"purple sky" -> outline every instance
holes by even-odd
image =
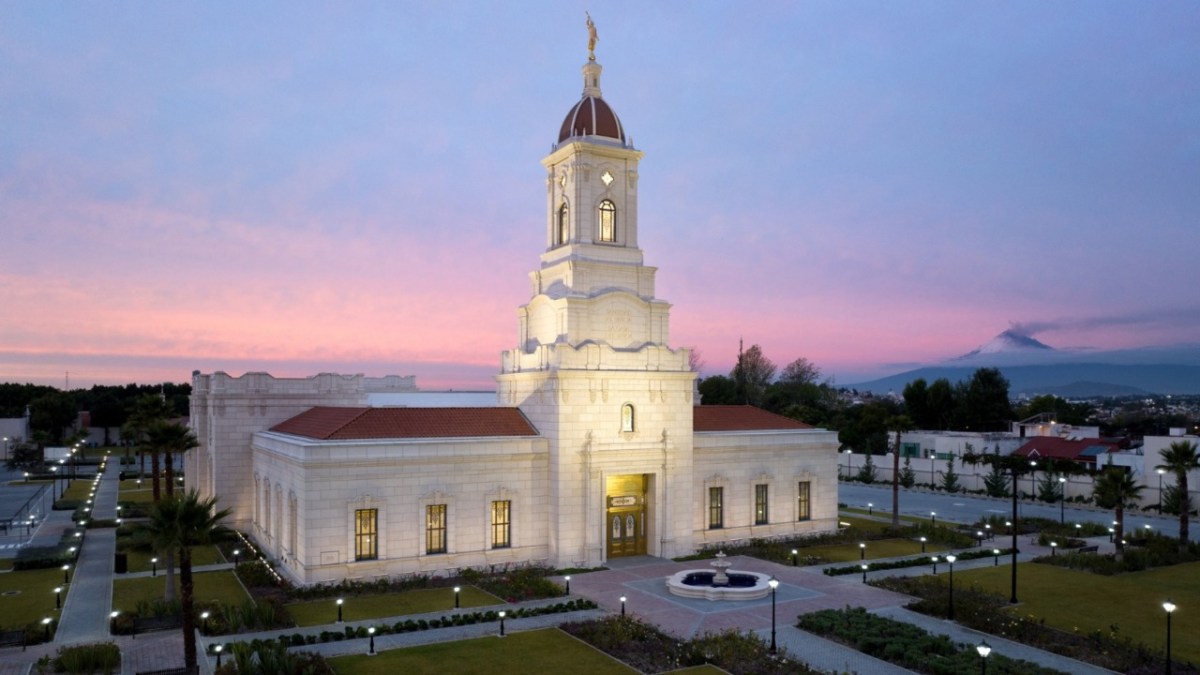
[[[586,40],[583,3],[215,2],[54,3],[16,0],[0,4],[0,381],[88,384],[188,380],[192,369],[302,376],[322,371],[415,374],[423,387],[491,387],[501,351],[516,343],[516,307],[529,299],[528,277],[544,247],[544,157],[581,89]],[[672,345],[699,348],[708,374],[729,371],[740,336],[781,365],[803,355],[843,384],[962,354],[1016,324],[1052,346],[1102,349],[1200,342],[1200,9],[1196,2],[1038,2],[610,2],[589,7],[599,29],[603,92],[646,157],[640,167],[640,241],[649,264],[659,267],[658,295],[673,303]]]

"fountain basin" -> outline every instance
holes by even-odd
[[[714,585],[714,580],[719,573],[711,570],[692,569],[678,572],[669,577],[666,582],[669,592],[676,596],[712,600],[752,600],[766,597],[771,591],[768,582],[770,575],[752,572],[730,571],[726,573],[727,583]]]

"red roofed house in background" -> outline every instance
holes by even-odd
[[[688,350],[669,347],[669,303],[654,296],[656,268],[645,265],[638,243],[638,163],[642,155],[600,90],[601,64],[590,58],[583,66],[584,93],[564,119],[550,154],[542,160],[546,173],[545,249],[531,277],[531,300],[517,309],[518,336],[502,355],[494,406],[422,407],[413,377],[321,374],[296,380],[252,372],[236,378],[222,372],[193,374],[192,425],[201,446],[187,455],[186,483],[232,510],[232,525],[251,535],[282,572],[301,584],[418,573],[451,574],[460,569],[536,561],[560,568],[598,566],[615,557],[645,555],[677,557],[736,539],[789,537],[833,531],[837,525],[837,434],[747,406],[700,406]]]

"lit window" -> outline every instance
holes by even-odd
[[[632,404],[626,404],[622,405],[621,418],[621,428],[623,432],[633,432],[635,429],[635,410]]]
[[[709,487],[709,529],[719,529],[723,528],[723,487]]]
[[[355,511],[355,560],[373,560],[378,558],[377,535],[377,509],[360,509]]]
[[[491,506],[492,536],[492,548],[509,548],[511,544],[511,501],[505,500],[503,501],[492,501]]]
[[[755,525],[762,525],[769,523],[768,500],[768,485],[764,484],[757,484],[755,487]]]
[[[604,200],[600,203],[599,210],[599,240],[603,242],[615,242],[615,228],[616,208],[614,203],[610,200]]]
[[[798,482],[797,521],[811,520],[810,481]]]
[[[447,549],[447,538],[446,505],[439,504],[426,506],[426,535],[427,543],[426,548],[428,554],[446,553]]]
[[[561,245],[566,244],[569,238],[569,210],[568,205],[564,202],[561,206],[558,212],[557,217],[555,239],[555,245]]]

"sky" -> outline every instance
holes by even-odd
[[[192,370],[299,377],[318,373],[415,374],[421,388],[491,389],[501,351],[517,345],[517,307],[530,300],[529,277],[546,245],[545,157],[581,88],[587,44],[585,10],[597,23],[603,94],[640,150],[639,244],[658,273],[657,296],[672,303],[671,345],[698,349],[705,374],[728,373],[743,339],[781,366],[804,356],[836,383],[852,383],[961,355],[1011,327],[1057,348],[1100,350],[1200,342],[1200,5],[1194,1],[1111,2],[574,2],[62,2],[0,2],[0,381],[60,386],[189,381]]]

